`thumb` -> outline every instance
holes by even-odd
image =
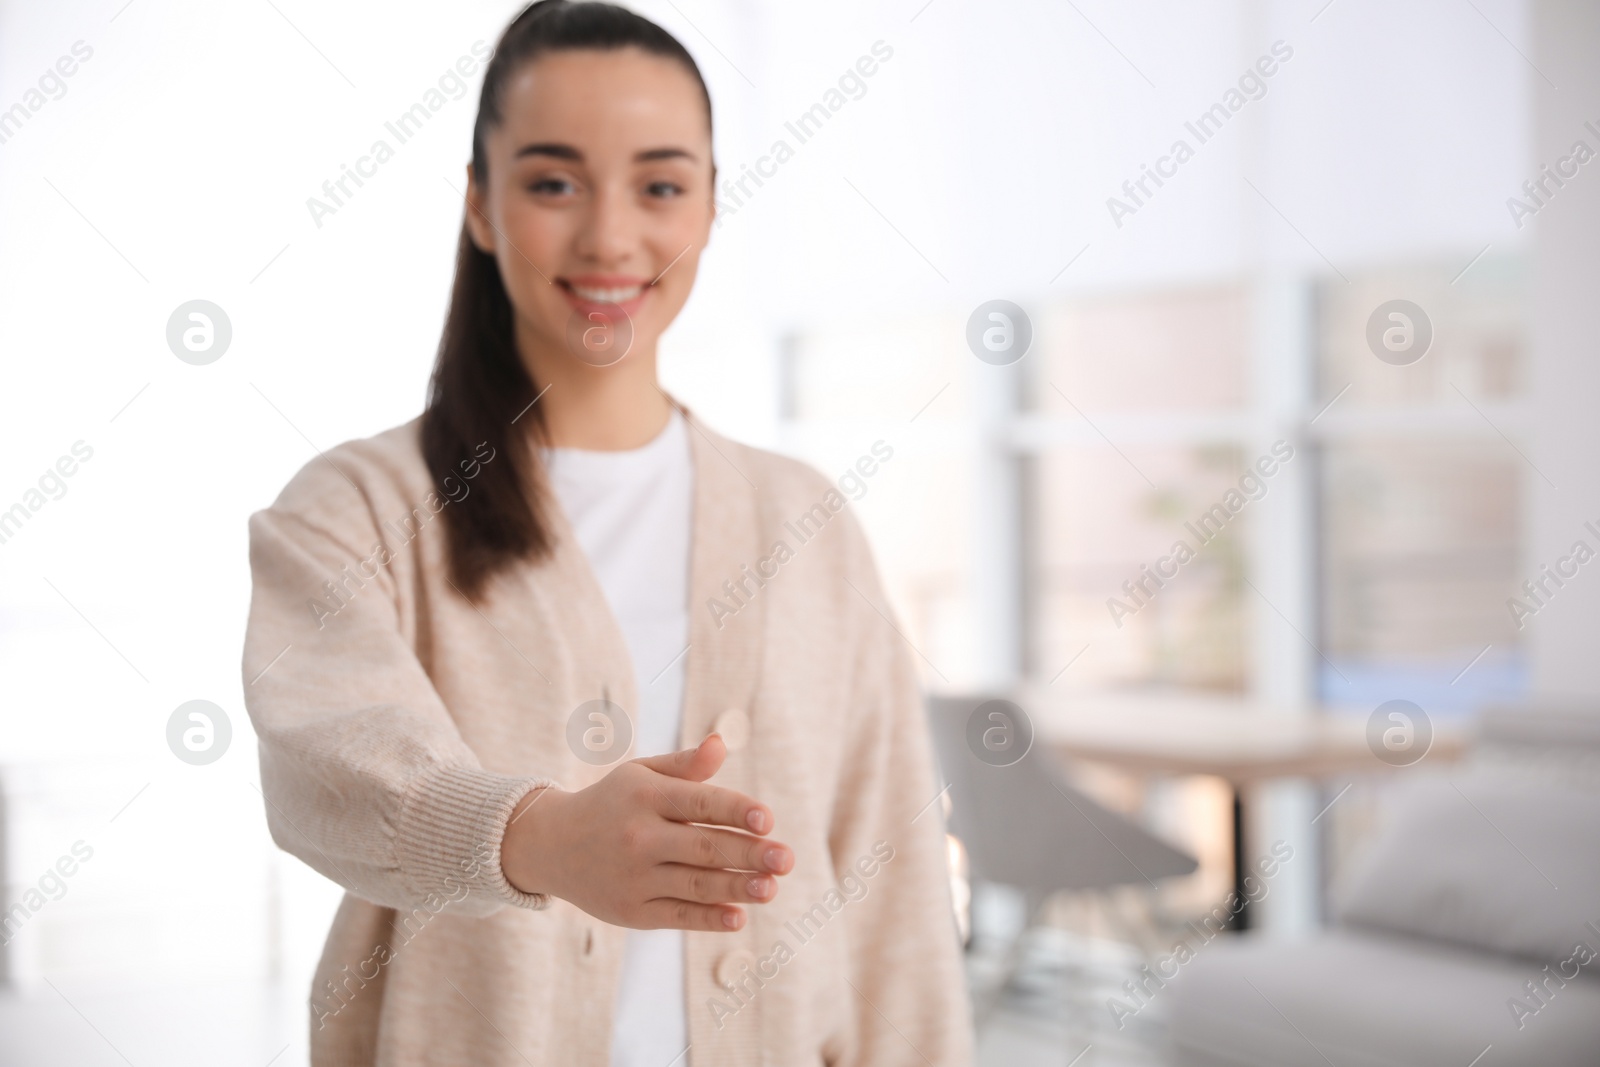
[[[701,782],[707,780],[720,768],[727,754],[726,744],[718,733],[709,734],[697,747],[657,756],[642,758],[633,761],[664,775],[691,781]]]

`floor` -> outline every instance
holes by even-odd
[[[1107,1003],[1143,962],[1129,946],[1115,942],[1091,940],[1057,928],[1041,927],[1030,931],[1008,952],[1002,945],[986,951],[976,947],[969,955],[969,980],[974,988],[979,1067],[1161,1067],[1168,1062],[1163,1053],[1166,1033],[1159,1000],[1119,1026]]]

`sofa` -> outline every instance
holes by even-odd
[[[1331,924],[1315,936],[1290,941],[1255,933],[1212,941],[1168,984],[1170,1063],[1196,1067],[1509,1067],[1597,1067],[1600,1059],[1600,710],[1563,708],[1497,710],[1485,716],[1471,759],[1461,765],[1436,769],[1424,761],[1393,784],[1385,820],[1330,894]]]

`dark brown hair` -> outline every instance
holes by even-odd
[[[463,594],[475,601],[494,572],[517,561],[543,559],[552,549],[542,466],[531,439],[544,440],[547,432],[540,407],[533,402],[539,391],[522,362],[515,341],[512,308],[494,257],[474,245],[464,220],[458,243],[455,277],[421,425],[421,449],[436,488],[457,475],[456,466],[487,442],[496,458],[482,465],[474,489],[445,510],[450,577]],[[539,0],[522,11],[501,35],[485,73],[473,135],[472,169],[480,188],[488,182],[485,143],[490,130],[502,123],[505,94],[513,74],[539,56],[552,51],[638,49],[682,63],[700,87],[710,119],[709,95],[694,59],[671,34],[644,17],[610,3]]]

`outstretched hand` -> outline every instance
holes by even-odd
[[[697,748],[623,762],[597,783],[575,793],[542,786],[522,798],[509,821],[502,847],[502,865],[509,882],[519,890],[559,896],[604,922],[637,929],[671,928],[728,932],[744,925],[743,903],[763,903],[775,898],[777,878],[793,869],[794,855],[787,845],[766,838],[775,825],[771,809],[738,791],[704,784],[720,767],[728,751],[719,735],[711,734]]]

